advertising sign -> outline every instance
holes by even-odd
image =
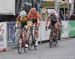
[[[75,21],[69,21],[69,37],[74,37],[75,35]]]
[[[15,38],[15,32],[14,25],[15,27],[15,22],[9,22],[8,21],[7,26],[8,38],[7,42],[8,40],[8,46],[12,46],[14,44]]]
[[[62,21],[62,29],[60,30],[62,30],[61,34],[61,38],[68,38],[69,37],[68,32],[69,32],[68,28],[69,26],[68,25],[68,21]]]
[[[41,41],[48,40],[49,38],[50,33],[50,29],[46,31],[45,29],[45,25],[46,25],[45,21],[42,21],[41,23],[40,34]]]
[[[1,22],[0,25],[0,49],[4,49],[5,48],[6,50],[7,46],[7,35],[6,37],[7,33],[7,28],[6,24],[8,23],[4,22]]]

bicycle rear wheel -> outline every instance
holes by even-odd
[[[58,45],[58,36],[57,34],[54,38],[54,46],[57,47]]]
[[[32,36],[30,32],[28,39],[28,49],[31,50],[32,46]]]
[[[21,54],[22,52],[23,49],[25,53],[26,52],[25,45],[25,44],[22,40],[21,38],[19,41],[18,39],[18,53]],[[21,43],[19,42],[22,41]]]
[[[53,33],[52,31],[49,37],[49,47],[52,48],[53,46],[53,41],[54,35],[53,37]]]
[[[31,50],[34,45],[34,48],[36,51],[37,47],[35,44],[35,42],[36,42],[34,37],[32,33],[30,33],[28,40],[28,49]]]
[[[20,38],[18,41],[18,53],[21,54],[22,50],[22,42]]]

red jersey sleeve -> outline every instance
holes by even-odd
[[[31,12],[29,12],[27,18],[30,19],[31,17]]]
[[[40,18],[40,15],[37,11],[36,16],[38,18]]]
[[[20,19],[20,16],[17,16],[17,19]]]
[[[19,16],[17,16],[17,20],[19,21],[21,17]]]

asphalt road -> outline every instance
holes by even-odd
[[[74,39],[70,39],[59,41],[59,46],[58,47],[50,48],[49,47],[48,43],[43,43],[39,45],[37,50],[33,50],[29,51],[28,50],[27,48],[27,53],[23,53],[19,55],[17,51],[17,49],[9,49],[8,51],[4,52],[0,52],[0,59],[75,59],[75,39],[73,38]]]

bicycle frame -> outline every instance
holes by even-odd
[[[24,52],[26,52],[25,48],[26,40],[27,39],[25,31],[22,30],[24,29],[20,29],[20,35],[18,41],[18,53],[20,54],[22,52],[22,48],[24,48]]]
[[[49,47],[57,46],[58,42],[57,41],[57,32],[55,32],[55,28],[53,27],[51,27],[51,32],[49,38]],[[54,44],[53,45],[53,43],[54,43]]]
[[[30,31],[29,38],[28,39],[30,43],[29,44],[29,49],[30,51],[30,47],[34,46],[35,51],[36,49],[36,44],[35,46],[36,40],[35,33],[37,30],[37,28],[34,24],[31,28],[30,26]],[[31,39],[30,40],[30,38],[31,38]]]

